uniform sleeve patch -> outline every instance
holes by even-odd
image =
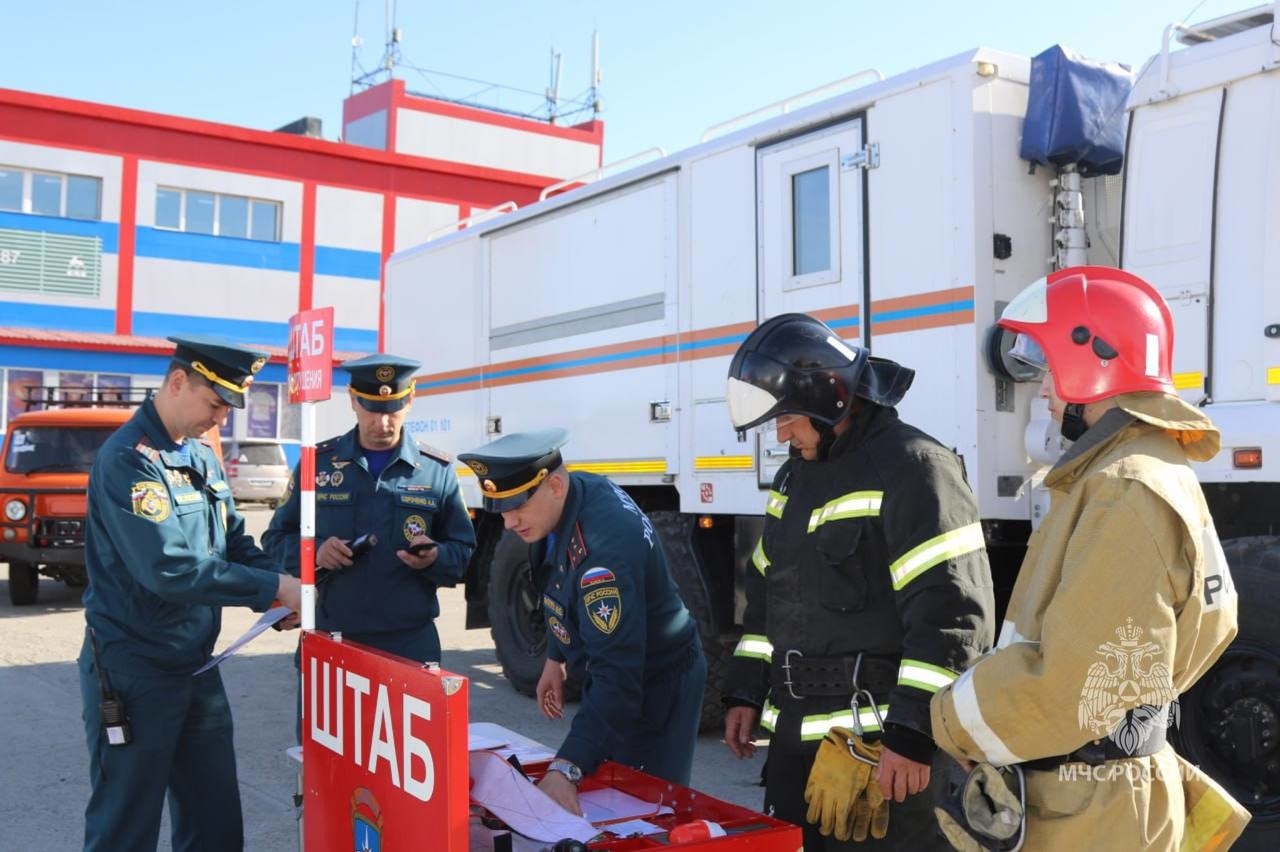
[[[558,640],[563,644],[567,646],[571,644],[571,637],[567,629],[556,616],[550,616],[547,620],[548,627]]]
[[[612,583],[616,582],[616,578],[614,574],[610,569],[603,567],[593,567],[584,572],[580,579],[580,588],[585,589],[604,583]]]
[[[164,521],[170,516],[171,508],[168,493],[164,485],[157,481],[149,481],[134,482],[131,489],[132,512],[136,515],[157,523]]]
[[[605,587],[591,590],[583,598],[583,602],[591,622],[601,633],[612,634],[620,622],[622,609],[620,591],[615,587]]]

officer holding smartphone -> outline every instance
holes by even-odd
[[[317,626],[363,644],[420,662],[440,660],[440,644],[434,621],[439,612],[436,589],[461,581],[475,545],[474,531],[448,454],[415,442],[403,427],[412,405],[417,361],[384,354],[348,361],[341,366],[351,375],[348,389],[357,425],[344,435],[322,442],[316,449],[316,525],[318,584]],[[295,485],[299,472],[296,468],[285,497],[263,538],[263,544],[295,575],[299,573],[300,502]]]

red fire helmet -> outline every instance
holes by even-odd
[[[1143,391],[1175,393],[1172,377],[1173,320],[1168,305],[1157,290],[1141,278],[1123,270],[1100,266],[1076,266],[1057,271],[1029,286],[1007,306],[997,324],[1018,334],[1011,355],[1052,373],[1058,397],[1067,402],[1084,404],[1130,392]]]

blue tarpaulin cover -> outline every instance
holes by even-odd
[[[1118,174],[1122,167],[1126,129],[1125,104],[1134,82],[1133,72],[1124,65],[1087,60],[1060,46],[1053,46],[1032,59],[1028,107],[1024,123],[1020,154],[1022,158],[1044,165],[1061,166],[1076,164],[1083,174]]]

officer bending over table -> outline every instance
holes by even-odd
[[[506,527],[532,546],[529,553],[548,629],[547,658],[536,692],[540,707],[548,718],[562,718],[566,669],[585,681],[581,707],[539,787],[567,810],[581,815],[576,784],[607,758],[682,785],[689,783],[707,670],[696,626],[681,600],[652,523],[625,492],[604,476],[566,470],[559,449],[568,438],[563,428],[509,435],[458,457],[476,473],[488,512],[502,513]]]
[[[462,577],[475,546],[474,531],[448,454],[416,442],[403,427],[413,403],[415,373],[421,362],[383,353],[345,362],[340,366],[350,374],[349,393],[357,425],[345,434],[320,443],[316,449],[317,627],[327,631],[341,631],[347,639],[420,662],[440,660],[441,648],[434,620],[439,614],[437,587],[454,585]],[[295,468],[286,498],[276,511],[262,541],[295,576],[299,571],[300,501],[295,485],[300,472]]]
[[[220,629],[221,607],[237,605],[264,611],[275,597],[296,612],[299,607],[299,580],[280,572],[274,559],[254,545],[234,504],[220,460],[210,445],[196,438],[225,422],[231,407],[244,408],[247,388],[267,359],[267,354],[204,337],[170,337],[178,345],[161,387],[99,450],[89,478],[85,550],[88,584],[83,600],[88,631],[78,662],[92,791],[85,815],[85,850],[155,850],[166,792],[170,811],[172,848],[177,852],[224,852],[243,848],[243,825],[236,773],[231,712],[218,668],[194,675],[209,659]]]

